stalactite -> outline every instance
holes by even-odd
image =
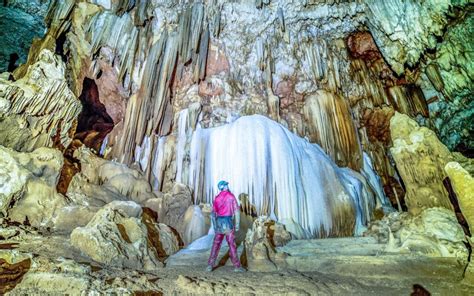
[[[265,5],[271,4],[270,3],[271,0],[255,0],[255,4],[256,8],[260,9],[263,8],[264,4]]]
[[[443,92],[444,88],[444,85],[443,80],[440,73],[439,68],[436,63],[431,63],[426,67],[425,72],[430,81],[438,92]]]
[[[69,17],[69,15],[72,11],[76,1],[72,0],[67,0],[63,1],[57,0],[53,0],[50,6],[47,16],[45,17],[45,21],[49,26],[50,29],[48,33],[52,35],[57,38],[63,32],[68,23],[64,21]]]
[[[354,122],[347,103],[344,99],[337,95],[332,93],[320,90],[306,99],[304,110],[305,118],[309,124],[308,125],[309,138],[313,142],[320,144],[323,149],[341,166],[348,166],[355,170],[360,170],[362,163],[362,155],[361,148],[355,127]]]
[[[118,60],[119,76],[119,80],[122,82],[126,74],[133,75],[132,71],[134,70],[135,57],[137,50],[139,31],[134,25],[133,21],[129,14],[124,14],[119,17],[111,13],[103,13],[95,15],[89,24],[88,31],[93,53],[97,53],[100,48],[104,46],[107,46],[113,49],[120,60]],[[96,30],[97,27],[102,27],[102,30]]]
[[[283,10],[280,6],[277,11],[278,17],[278,23],[279,29],[283,32],[287,31],[286,30],[285,20]]]
[[[389,93],[391,102],[395,109],[400,112],[415,117],[419,114],[425,117],[429,117],[428,111],[428,107],[426,101],[422,92],[420,88],[414,85],[408,85],[406,86],[394,86],[389,89]]]
[[[136,0],[136,7],[134,20],[136,26],[143,26],[148,19],[147,11],[149,2],[151,1],[143,0]]]
[[[135,6],[137,0],[120,0],[122,1],[118,1],[118,4],[116,8],[116,12],[118,15],[122,15],[132,10]]]
[[[326,41],[322,40],[317,43],[310,43],[303,47],[305,54],[305,60],[307,63],[310,73],[314,79],[318,80],[322,80],[326,76],[327,70],[327,66],[326,62],[327,58],[327,46]]]
[[[114,154],[121,158],[125,162],[130,164],[133,160],[134,147],[142,145],[145,137],[149,138],[154,134],[163,136],[169,133],[173,116],[171,106],[171,85],[176,75],[180,75],[186,65],[191,65],[195,82],[204,79],[205,75],[210,37],[210,30],[205,13],[203,3],[198,2],[186,8],[181,15],[176,30],[164,30],[156,42],[152,45],[148,55],[143,73],[139,94],[133,102],[129,102],[124,124],[124,132],[126,136],[122,138],[118,149],[114,150]],[[127,43],[131,55],[137,46],[134,42]],[[128,27],[131,22],[127,20],[126,24]],[[128,58],[132,61],[130,65],[133,66],[133,59]],[[152,144],[151,151],[155,148]],[[152,161],[151,157],[148,161]]]
[[[364,60],[360,59],[356,59],[351,61],[351,73],[355,83],[356,87],[360,87],[362,89],[360,92],[364,97],[360,103],[360,107],[364,108],[368,108],[379,107],[385,104],[389,104],[389,100],[383,85],[379,79],[374,78],[374,74],[367,66]]]

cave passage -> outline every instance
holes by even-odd
[[[83,109],[78,118],[78,124],[76,129],[76,133],[74,138],[79,140],[88,147],[99,151],[103,141],[107,135],[114,127],[114,122],[107,112],[105,106],[100,101],[98,88],[94,80],[85,77],[83,84],[83,88],[82,93],[79,98],[82,104]]]

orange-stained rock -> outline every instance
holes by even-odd
[[[275,91],[275,95],[277,95],[280,99],[280,108],[284,109],[297,102],[303,101],[304,98],[302,94],[299,94],[295,92],[295,88],[296,82],[293,78],[288,80],[284,80],[277,83]]]
[[[206,69],[206,76],[209,76],[218,74],[223,72],[224,73],[229,73],[230,69],[230,65],[224,51],[218,46],[211,43],[209,49],[207,62]]]
[[[67,191],[70,183],[73,177],[79,172],[80,172],[80,164],[77,163],[72,160],[65,157],[64,159],[64,163],[57,186],[57,191],[62,194],[66,194]]]
[[[9,264],[5,259],[0,258],[0,294],[3,295],[8,292],[14,289],[16,285],[22,281],[24,275],[27,273],[31,266],[31,259],[26,259],[20,262]]]
[[[118,75],[115,69],[107,63],[100,61],[101,74],[99,78],[95,80],[100,95],[99,98],[100,102],[104,105],[108,115],[112,118],[114,123],[116,124],[123,120],[126,107],[126,101],[127,97],[126,92],[118,78]]]
[[[350,54],[355,58],[361,58],[365,60],[369,60],[372,61],[381,58],[381,54],[374,41],[370,32],[355,32],[348,37],[347,42]]]
[[[395,110],[391,107],[385,106],[381,108],[379,107],[372,109],[365,109],[362,115],[361,122],[362,126],[366,127],[367,134],[370,141],[373,142],[379,141],[386,145],[388,145],[390,141],[390,119],[394,114]]]

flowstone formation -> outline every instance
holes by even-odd
[[[20,55],[21,66],[12,62],[0,76],[0,293],[21,294],[82,293],[157,294],[315,294],[408,294],[415,281],[434,293],[468,293],[472,282],[473,183],[473,82],[472,36],[473,6],[469,1],[440,0],[419,2],[412,0],[291,1],[275,0],[241,1],[206,0],[200,1],[58,0],[30,1],[4,1],[3,11],[24,11],[36,20],[43,16],[46,29],[33,41],[28,37],[29,55]],[[240,230],[236,234],[239,258],[249,273],[229,277],[228,245],[223,244],[215,273],[203,273],[212,243],[211,207],[220,180],[227,180],[240,206]],[[26,29],[32,19],[10,13],[0,23],[12,32],[21,21]],[[11,51],[12,41],[1,49]]]

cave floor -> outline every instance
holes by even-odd
[[[211,273],[205,272],[208,251],[190,251],[187,256],[193,256],[188,265],[170,264],[164,268],[147,272],[106,267],[82,256],[70,246],[68,237],[62,236],[50,236],[38,233],[27,233],[13,239],[0,241],[0,258],[9,252],[9,258],[31,258],[31,267],[17,284],[14,290],[10,290],[10,295],[40,294],[61,295],[66,293],[73,295],[86,291],[102,294],[115,293],[122,295],[139,295],[141,291],[167,295],[185,294],[202,295],[217,294],[272,295],[409,295],[413,290],[413,285],[418,283],[434,295],[470,295],[469,290],[474,288],[461,280],[464,266],[449,258],[433,258],[403,255],[381,255],[374,251],[375,246],[365,254],[360,254],[360,248],[365,248],[358,241],[349,239],[335,240],[329,243],[331,250],[318,255],[312,254],[297,244],[299,253],[287,258],[286,266],[271,272],[257,272],[235,273],[229,264],[217,268]],[[358,247],[355,256],[349,252],[351,241]],[[334,248],[339,242],[341,251]],[[221,252],[221,258],[226,252],[225,247]],[[314,243],[320,250],[321,245]],[[0,289],[3,282],[0,277]],[[183,256],[179,254],[173,256]]]

